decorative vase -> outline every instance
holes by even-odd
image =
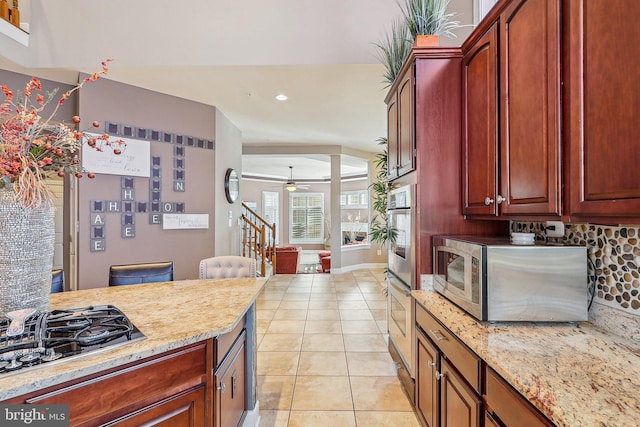
[[[415,41],[414,45],[418,47],[428,47],[439,46],[439,36],[437,35],[417,35]]]
[[[38,207],[26,208],[14,200],[14,193],[12,189],[7,187],[0,189],[0,316],[4,316],[8,312],[20,309],[34,308],[42,312],[49,311],[50,290],[51,286],[55,231],[53,203],[43,203]]]

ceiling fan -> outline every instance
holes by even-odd
[[[306,185],[300,185],[296,183],[293,179],[293,166],[289,166],[290,170],[290,178],[285,184],[285,188],[290,192],[296,191],[296,189],[301,188],[308,188],[308,186]]]

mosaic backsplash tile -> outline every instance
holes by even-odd
[[[564,238],[545,238],[545,223],[512,221],[511,230],[518,232],[533,232],[536,236],[536,240],[564,242],[578,244],[587,244],[589,256],[594,265],[590,267],[590,274],[594,273],[593,269],[595,266],[595,275],[596,281],[594,302],[626,312],[640,317],[640,227],[618,227],[579,223],[565,225]],[[592,316],[590,311],[590,318],[604,316]]]

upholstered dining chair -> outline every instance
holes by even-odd
[[[165,261],[167,262],[146,263],[122,265],[111,265],[109,271],[109,286],[118,286],[157,282],[173,281],[173,272],[174,270],[173,261]]]
[[[55,269],[57,270],[52,270],[52,274],[51,293],[57,293],[64,292],[64,270],[62,269]]]
[[[237,256],[218,256],[201,260],[199,267],[199,276],[201,279],[224,278],[233,278],[256,277],[256,260],[252,258]]]

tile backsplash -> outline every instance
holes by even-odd
[[[581,223],[565,224],[564,237],[554,238],[547,238],[545,234],[545,223],[535,222],[511,221],[511,230],[517,232],[534,232],[537,240],[562,242],[587,245],[589,257],[592,263],[589,268],[589,275],[595,275],[595,287],[594,304],[589,313],[590,321],[597,325],[609,328],[614,327],[616,333],[640,340],[640,227],[628,226],[620,227]],[[606,306],[617,310],[616,311],[606,310]]]

